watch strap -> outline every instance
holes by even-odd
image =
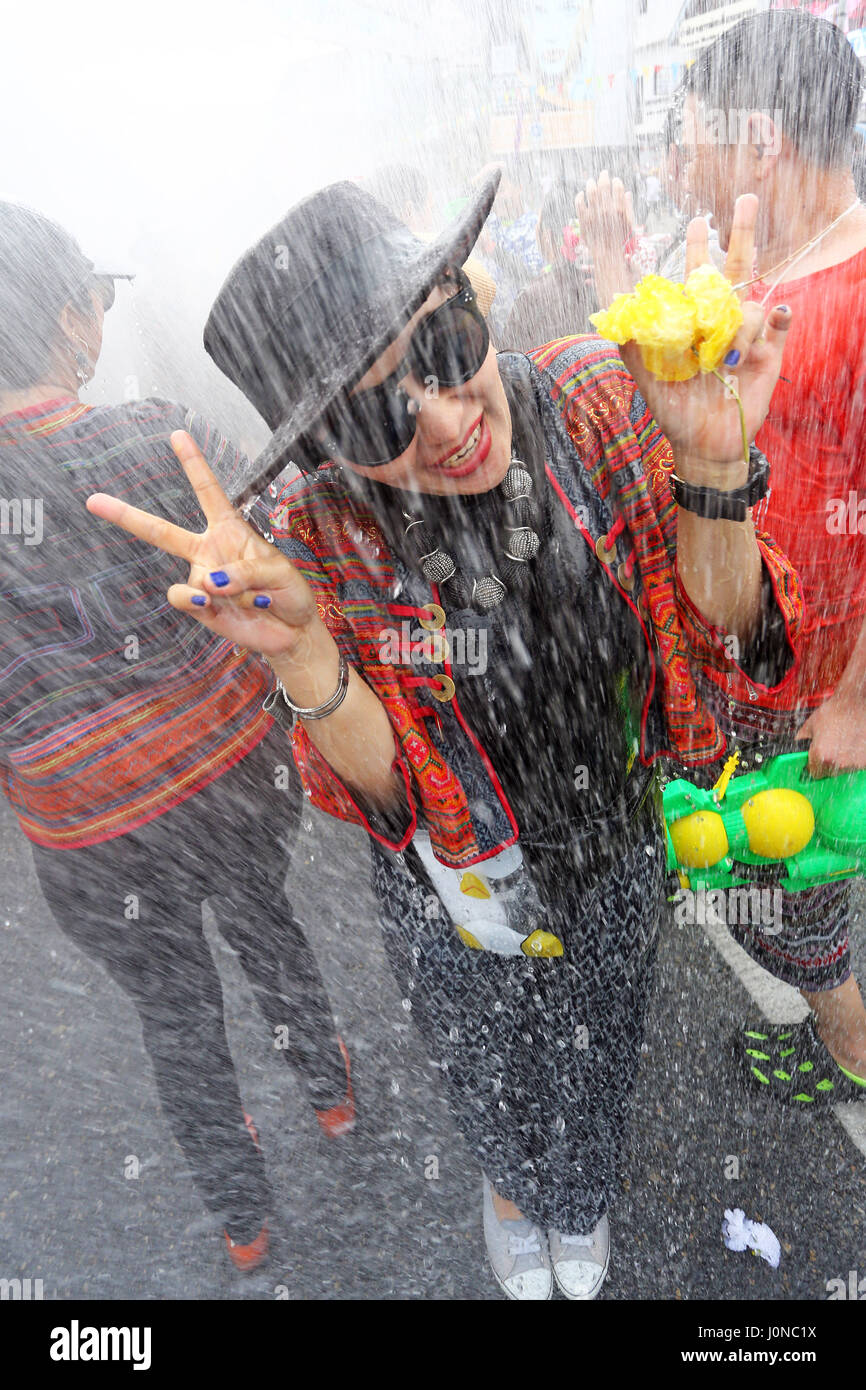
[[[675,473],[671,474],[671,490],[675,501],[679,507],[708,519],[724,519],[742,522],[746,520],[750,509],[767,494],[769,487],[769,463],[762,451],[752,444],[749,451],[749,477],[743,486],[729,491],[688,483]]]

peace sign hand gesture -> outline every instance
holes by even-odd
[[[167,597],[173,608],[189,614],[218,636],[268,657],[292,654],[319,620],[313,592],[301,574],[276,547],[265,542],[232,506],[193,439],[183,430],[171,434],[171,445],[191,484],[208,523],[204,533],[193,533],[102,492],[87,498],[87,510],[158,549],[190,563],[188,583],[171,585]]]

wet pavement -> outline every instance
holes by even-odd
[[[258,1126],[276,1199],[271,1261],[251,1276],[236,1275],[226,1257],[220,1232],[200,1202],[160,1110],[136,1015],[119,989],[60,934],[49,915],[13,814],[0,805],[0,1057],[0,1278],[42,1279],[45,1299],[501,1298],[485,1257],[478,1172],[449,1116],[437,1075],[407,1021],[376,930],[364,835],[316,814],[295,847],[290,895],[318,956],[352,1060],[359,1119],[354,1133],[335,1141],[326,1140],[254,1004],[247,981],[206,910],[206,929],[224,981],[227,1022],[245,1104]],[[733,1027],[755,1008],[742,985],[698,927],[677,926],[666,918],[635,1107],[628,1173],[612,1214],[612,1258],[605,1299],[826,1299],[828,1281],[866,1275],[866,1160],[831,1111],[820,1115],[782,1110],[742,1090],[729,1055]],[[770,1224],[783,1245],[780,1269],[725,1249],[719,1232],[726,1205]],[[856,926],[855,962],[866,977],[866,942]]]

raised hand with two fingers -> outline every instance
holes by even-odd
[[[189,614],[218,636],[268,657],[292,653],[318,616],[313,592],[301,574],[277,548],[267,542],[235,511],[191,436],[180,430],[171,435],[172,446],[196,495],[207,522],[206,531],[193,533],[107,494],[97,493],[87,498],[87,509],[95,516],[117,525],[142,541],[187,562],[191,566],[187,583],[172,585],[167,595],[172,607]]]

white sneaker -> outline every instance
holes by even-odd
[[[552,1298],[553,1278],[544,1233],[529,1220],[501,1220],[497,1217],[493,1201],[491,1185],[485,1176],[483,1208],[484,1230],[489,1259],[497,1281],[509,1299],[546,1301]]]
[[[575,1235],[563,1234],[551,1228],[548,1232],[549,1248],[554,1278],[562,1293],[570,1300],[590,1300],[596,1297],[608,1272],[610,1251],[609,1225],[607,1215],[603,1215],[594,1230],[587,1235]]]
[[[422,829],[416,832],[412,842],[437,893],[463,943],[471,948],[507,955],[523,954],[532,957],[550,957],[563,955],[562,941],[545,928],[545,912],[523,861],[522,850],[515,844],[468,870],[458,870],[443,864],[435,857],[428,833]]]

